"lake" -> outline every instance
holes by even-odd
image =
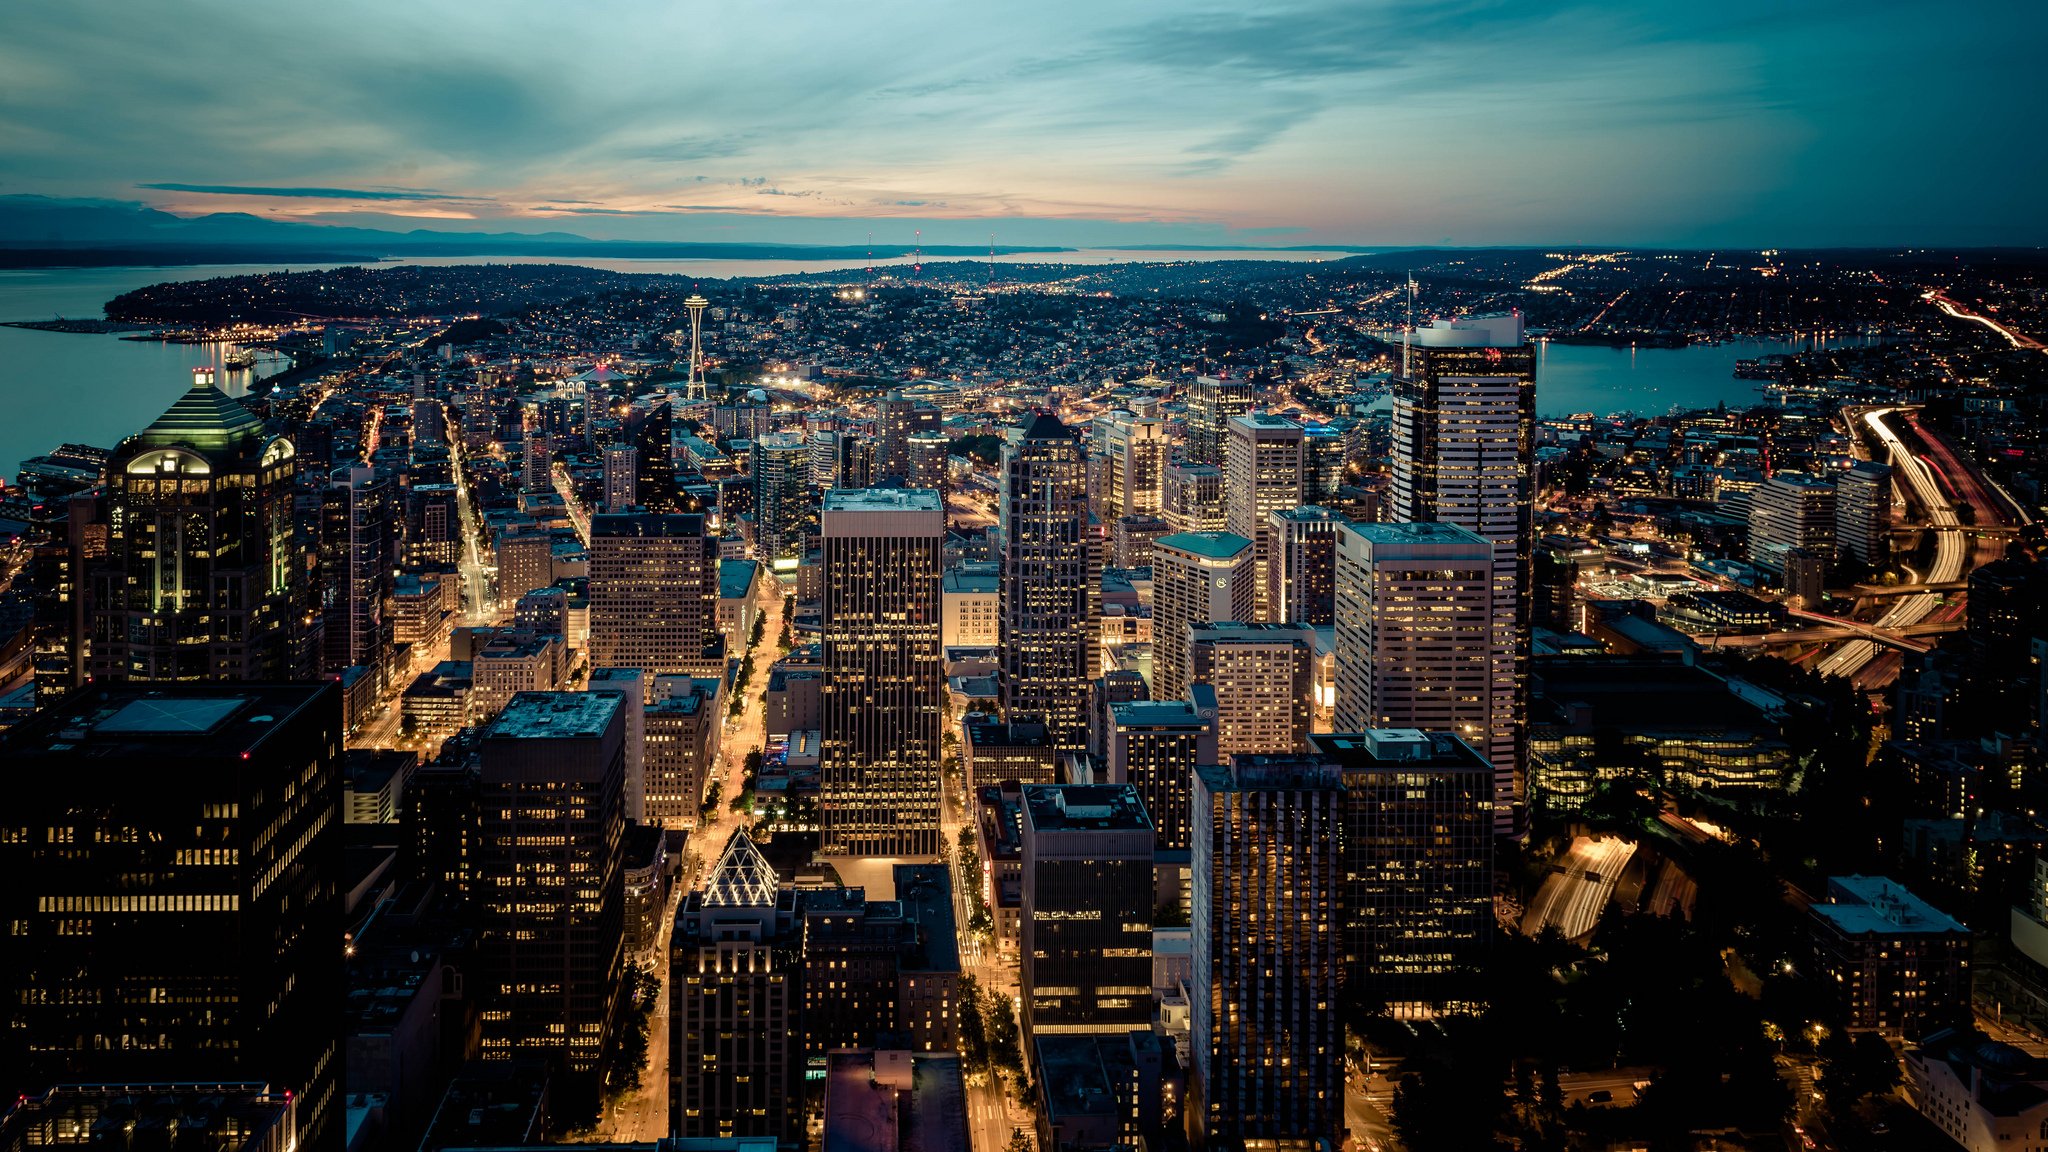
[[[1621,348],[1593,345],[1539,343],[1536,407],[1541,418],[1591,412],[1599,416],[1628,411],[1640,415],[1662,415],[1676,406],[1707,409],[1725,401],[1733,408],[1763,402],[1758,381],[1733,378],[1736,361],[1770,355],[1877,342],[1879,338],[1822,339],[1791,340],[1752,340],[1672,348]]]

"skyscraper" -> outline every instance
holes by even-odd
[[[1034,716],[1044,721],[1054,747],[1079,751],[1086,746],[1088,684],[1097,674],[1100,559],[1089,522],[1085,463],[1077,434],[1049,412],[1040,412],[1024,426],[1009,430],[1002,452],[1002,528],[1001,621],[1004,691],[1012,717]]]
[[[590,519],[590,659],[592,666],[638,668],[650,675],[675,674],[724,675],[725,658],[716,620],[718,542],[707,535],[702,514],[601,514]]]
[[[672,411],[670,403],[663,398],[644,404],[637,404],[627,413],[625,429],[628,439],[635,451],[636,467],[635,489],[636,505],[655,515],[680,511],[675,482]]]
[[[537,413],[529,412],[526,417],[523,435],[520,476],[522,489],[530,490],[546,490],[552,487],[552,439]]]
[[[1268,623],[1213,623],[1192,625],[1189,630],[1188,683],[1209,685],[1215,692],[1217,755],[1222,763],[1239,754],[1298,754],[1306,752],[1311,716],[1311,682],[1314,645],[1313,632],[1307,625]]]
[[[1838,475],[1835,482],[1836,500],[1836,543],[1843,554],[1881,571],[1890,561],[1891,466],[1875,461],[1860,461]]]
[[[800,945],[792,898],[744,830],[734,830],[702,887],[688,894],[677,913],[670,964],[669,1132],[682,1137],[793,1136],[800,1039],[798,1024]]]
[[[8,1100],[65,1082],[266,1081],[298,1095],[298,1147],[336,1152],[344,1145],[340,1078],[342,1017],[341,702],[337,688],[323,684],[93,686],[46,709],[0,738],[12,781],[0,828],[0,858],[12,880],[0,897],[0,920],[11,927],[0,950],[0,1090]]]
[[[1184,695],[1187,687],[1188,627],[1197,624],[1251,619],[1254,595],[1252,541],[1228,532],[1178,533],[1155,541],[1153,560],[1153,645],[1152,694],[1155,699],[1172,699]]]
[[[1271,512],[1268,517],[1271,542],[1268,557],[1268,585],[1275,622],[1329,625],[1334,621],[1334,577],[1337,527],[1346,522],[1345,517],[1329,508],[1307,505]]]
[[[809,488],[810,447],[795,433],[771,433],[753,440],[751,470],[758,555],[763,562],[801,557],[812,522]]]
[[[1343,894],[1341,900],[1348,1000],[1400,1016],[1433,1014],[1474,994],[1469,984],[1461,988],[1455,978],[1474,969],[1491,937],[1495,916],[1493,901],[1493,769],[1477,751],[1453,734],[1409,729],[1373,729],[1354,734],[1320,734],[1309,737],[1317,756],[1338,766],[1343,778]]]
[[[1165,466],[1162,483],[1161,516],[1175,532],[1207,532],[1224,530],[1223,474],[1220,465],[1177,462]]]
[[[1125,516],[1157,516],[1161,509],[1163,474],[1168,454],[1165,422],[1155,417],[1141,417],[1119,409],[1100,418],[1095,423],[1101,466],[1100,496],[1096,509],[1099,519],[1107,524]]]
[[[1503,689],[1496,676],[1491,626],[1495,616],[1494,545],[1464,528],[1440,523],[1344,525],[1339,529],[1337,571],[1337,695],[1334,726],[1342,733],[1375,728],[1406,728],[1452,732],[1488,753],[1496,771],[1496,813],[1518,794],[1512,766],[1512,728],[1501,721]]]
[[[586,691],[611,693],[620,700],[623,725],[623,763],[622,802],[625,819],[635,823],[647,823],[646,721],[646,703],[651,677],[640,669],[593,667],[589,672]]]
[[[1130,784],[1070,785],[1028,784],[1022,786],[1022,839],[1021,988],[1025,1026],[1031,1034],[1066,1032],[1123,1032],[1150,1026],[1152,1011],[1153,826],[1139,795]]]
[[[1230,1147],[1252,1139],[1335,1141],[1343,1116],[1343,1032],[1339,1011],[1342,949],[1339,930],[1342,781],[1339,769],[1315,758],[1240,757],[1230,766],[1204,766],[1195,773],[1193,800],[1193,979],[1190,985],[1192,1074],[1188,1098],[1200,1139]]]
[[[1156,851],[1163,853],[1188,851],[1193,772],[1197,765],[1219,763],[1214,718],[1189,700],[1120,702],[1109,705],[1110,725],[1105,741],[1108,778],[1136,787],[1154,826]]]
[[[1256,400],[1256,385],[1251,379],[1218,377],[1203,375],[1196,378],[1188,387],[1186,398],[1186,434],[1185,460],[1199,464],[1222,465],[1229,421],[1250,411]]]
[[[606,447],[603,459],[604,511],[612,513],[630,512],[637,503],[638,451],[633,444],[619,443]]]
[[[394,568],[393,484],[369,465],[359,463],[334,469],[322,493],[319,538],[319,592],[324,620],[324,670],[334,672],[352,666],[377,667],[392,642],[393,628],[387,614]]]
[[[1225,529],[1253,541],[1254,587],[1254,614],[1245,620],[1273,620],[1274,603],[1269,583],[1269,570],[1274,534],[1270,516],[1275,512],[1296,508],[1303,503],[1303,430],[1298,423],[1280,416],[1250,414],[1232,418],[1225,432]]]
[[[611,693],[525,692],[515,696],[483,734],[479,802],[480,824],[475,863],[480,937],[477,949],[483,976],[481,1055],[488,1061],[532,1055],[555,1059],[576,1079],[595,1076],[617,1021],[623,951],[622,871],[624,732],[621,702]]]
[[[267,435],[255,415],[214,387],[210,368],[194,373],[193,386],[156,421],[120,446],[109,462],[107,474],[107,537],[104,561],[91,564],[91,675],[98,680],[279,680],[312,675],[297,642],[310,623],[295,614],[306,581],[294,545],[293,490],[297,464],[291,442]]]
[[[718,706],[720,679],[688,679],[688,690],[674,691],[646,706],[644,718],[646,733],[646,821],[668,828],[694,829],[700,825],[703,802],[720,746],[723,718]]]
[[[944,510],[936,492],[913,489],[842,489],[827,494],[823,507],[823,662],[821,754],[822,851],[831,856],[931,856],[939,852],[939,757],[944,688],[941,636]]]
[[[1386,519],[1394,522],[1455,524],[1488,539],[1494,550],[1491,645],[1495,730],[1484,750],[1497,769],[1514,782],[1512,795],[1501,799],[1496,811],[1501,832],[1517,829],[1526,767],[1526,707],[1534,457],[1535,349],[1524,338],[1520,313],[1439,322],[1416,333],[1411,365],[1393,387],[1393,479]]]

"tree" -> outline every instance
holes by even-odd
[[[1888,1092],[1900,1080],[1900,1061],[1888,1043],[1879,1035],[1872,1033],[1852,1034],[1837,1028],[1822,1041],[1819,1088],[1828,1111],[1836,1117],[1846,1116],[1868,1097]]]
[[[978,982],[972,974],[962,974],[959,983],[959,1011],[958,1028],[963,1070],[969,1073],[981,1072],[988,1067],[989,1053]]]

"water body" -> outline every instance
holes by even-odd
[[[1735,408],[1764,402],[1758,381],[1733,378],[1737,360],[1876,342],[1875,337],[1828,340],[1811,338],[1802,340],[1755,340],[1671,348],[1620,348],[1592,345],[1541,343],[1539,349],[1536,403],[1541,418],[1590,412],[1601,416],[1624,412],[1648,416],[1665,414],[1675,407],[1710,408],[1724,402]]]

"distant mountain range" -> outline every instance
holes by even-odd
[[[257,262],[270,258],[332,261],[367,260],[397,256],[534,256],[666,259],[826,259],[889,258],[910,254],[909,246],[878,245],[873,248],[762,243],[707,243],[598,240],[566,232],[494,233],[419,229],[403,232],[272,220],[244,213],[220,213],[184,218],[137,203],[56,199],[31,196],[0,196],[0,267]],[[985,247],[930,245],[922,253],[933,257],[987,255]],[[998,253],[1053,253],[1074,251],[1063,247],[998,246]]]

